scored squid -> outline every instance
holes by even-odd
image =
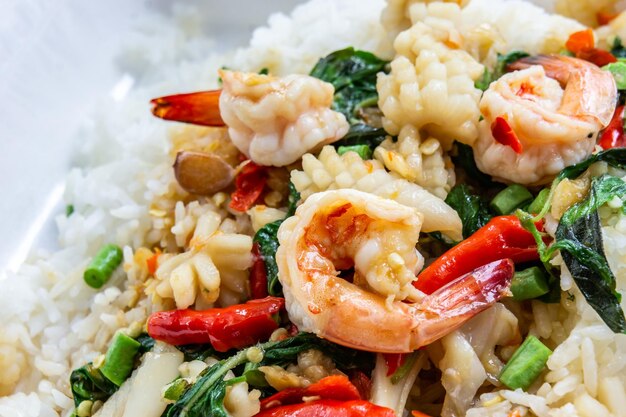
[[[514,271],[512,260],[504,259],[490,263],[451,281],[430,295],[425,295],[414,287],[416,275],[423,265],[423,258],[416,248],[423,216],[413,208],[364,192],[348,189],[321,192],[312,195],[299,207],[294,215],[283,222],[278,232],[279,246],[276,259],[290,319],[303,331],[308,331],[345,346],[368,351],[395,353],[409,352],[431,343],[453,330],[509,293],[509,287]],[[353,269],[353,276],[341,277]]]
[[[160,118],[207,126],[227,126],[231,140],[239,150],[257,164],[267,166],[285,166],[296,161],[307,152],[319,149],[324,145],[337,141],[348,132],[349,125],[343,114],[331,110],[334,92],[333,86],[316,78],[304,75],[291,75],[280,78],[267,75],[219,70],[223,85],[223,89],[162,97],[153,100],[153,114]]]

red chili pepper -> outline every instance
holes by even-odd
[[[258,417],[395,417],[395,413],[392,409],[376,405],[368,401],[362,400],[347,401],[327,400],[318,400],[297,404],[295,404],[263,410],[255,416]]]
[[[383,354],[383,355],[387,368],[387,372],[386,376],[389,377],[393,375],[402,365],[406,359],[411,353],[402,353],[398,354],[388,353]]]
[[[535,241],[531,233],[524,229],[515,215],[495,217],[472,235],[446,252],[420,273],[418,279],[414,282],[414,286],[425,293],[430,294],[457,278],[481,266],[500,259],[509,258],[514,262],[526,262],[539,259]]]
[[[215,90],[211,91],[203,91],[191,93],[179,94],[156,98],[150,101],[153,104],[152,113],[156,116],[163,119],[206,126],[224,126],[225,124],[221,117],[219,105],[219,101],[221,90]]]
[[[249,346],[268,338],[279,325],[273,316],[279,313],[284,307],[284,299],[275,297],[266,297],[266,298],[224,308],[214,308],[202,311],[188,310],[177,310],[156,312],[149,317],[147,326],[149,335],[155,339],[163,341],[173,345],[198,344],[210,343],[217,351],[224,352],[234,348],[239,349]]]
[[[361,397],[356,386],[352,384],[346,376],[342,375],[333,375],[324,378],[317,382],[305,388],[287,388],[261,401],[261,410],[303,402],[305,397],[318,397],[321,399],[343,401],[361,400]]]
[[[610,122],[601,134],[598,144],[604,149],[609,149],[619,147],[626,147],[626,138],[624,134],[624,114],[625,106],[622,105],[617,107],[613,116]]]
[[[612,54],[608,51],[596,48],[591,48],[582,50],[576,53],[577,58],[585,60],[594,64],[598,66],[598,67],[602,67],[611,63],[617,62],[617,58]]]
[[[511,147],[517,154],[521,154],[523,150],[522,144],[517,136],[510,126],[505,118],[498,116],[492,124],[491,127],[492,134],[495,140],[501,144],[507,146]]]
[[[229,205],[232,209],[242,212],[247,211],[260,197],[265,187],[267,180],[267,167],[260,166],[251,161],[241,169],[235,180],[236,189],[231,195],[231,201]]]
[[[254,243],[252,249],[253,263],[250,272],[250,287],[252,299],[260,299],[268,296],[268,284],[265,263],[262,256],[261,256],[258,243]]]
[[[619,13],[603,11],[601,11],[596,14],[597,21],[600,26],[607,25],[619,15]]]
[[[566,42],[565,47],[570,51],[576,54],[582,50],[594,48],[595,44],[594,34],[592,29],[588,29],[580,31],[571,34]]]

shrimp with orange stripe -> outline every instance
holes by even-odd
[[[587,158],[594,149],[599,131],[608,125],[614,113],[617,101],[617,88],[612,74],[583,59],[557,55],[540,55],[521,59],[507,68],[515,71],[506,74],[489,86],[480,101],[480,108],[483,119],[479,125],[479,138],[474,145],[475,160],[479,169],[499,180],[529,185],[547,184],[560,171]]]
[[[348,347],[376,352],[399,353],[409,352],[429,344],[450,332],[509,293],[509,287],[514,271],[511,259],[498,260],[452,280],[428,296],[415,287],[416,274],[423,266],[423,257],[415,248],[424,216],[415,209],[365,192],[347,189],[314,193],[299,207],[294,215],[283,222],[278,233],[280,244],[276,257],[290,320],[301,330],[315,333],[319,336]],[[339,271],[353,271],[347,275]]]

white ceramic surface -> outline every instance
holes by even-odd
[[[201,11],[209,14],[207,32],[221,36],[216,48],[232,48],[246,43],[254,27],[263,24],[272,11],[291,10],[299,1],[292,0],[179,0],[117,0],[95,1],[73,0],[0,0],[0,234],[0,272],[18,267],[32,247],[55,248],[56,232],[52,219],[64,209],[60,204],[64,178],[71,165],[73,143],[81,120],[87,116],[96,99],[110,93],[121,77],[114,63],[114,57],[121,44],[145,13],[157,13],[166,16],[176,3],[196,3]]]

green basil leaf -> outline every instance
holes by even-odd
[[[626,169],[626,148],[614,148],[605,150],[592,155],[586,160],[566,168],[560,172],[556,179],[557,182],[565,178],[572,179],[576,178],[589,168],[593,163],[602,161],[613,167],[622,169]]]
[[[259,245],[260,254],[264,262],[268,284],[268,293],[273,296],[282,296],[282,287],[278,279],[278,268],[275,257],[279,244],[277,236],[278,230],[284,219],[267,224],[258,230],[253,239],[253,241]],[[300,199],[300,195],[293,183],[289,183],[289,195],[287,217],[292,216],[295,212]]]
[[[609,175],[604,175],[593,179],[588,197],[584,200],[572,206],[565,212],[560,221],[556,233],[557,242],[552,247],[560,249],[564,261],[581,292],[587,301],[614,332],[626,333],[626,319],[620,305],[621,296],[616,290],[616,281],[605,256],[598,208],[609,201],[615,196],[626,196],[626,183],[620,179]]]
[[[78,407],[81,402],[86,400],[95,401],[105,401],[117,391],[118,387],[110,381],[96,368],[94,368],[91,362],[78,369],[73,370],[70,376],[70,383],[71,389],[74,399],[75,406]]]
[[[493,216],[490,212],[488,205],[465,184],[461,184],[452,188],[444,201],[458,213],[463,225],[463,237],[467,238],[486,224]]]
[[[336,111],[343,113],[348,121],[353,124],[362,122],[358,113],[361,108],[377,106],[378,94],[376,89],[377,73],[385,71],[388,62],[377,57],[374,54],[349,47],[335,52],[319,60],[312,70],[310,75],[332,84],[335,89],[335,94],[332,108]]]

